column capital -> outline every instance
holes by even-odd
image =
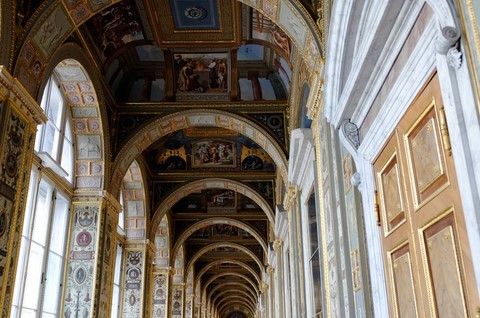
[[[283,240],[279,238],[276,238],[273,243],[273,248],[275,252],[279,252],[281,248],[283,245]]]
[[[273,266],[269,265],[267,267],[267,273],[271,275],[275,270],[275,268]]]
[[[300,191],[298,186],[290,183],[287,188],[283,204],[287,212],[288,212],[291,206],[292,206]]]
[[[264,282],[261,282],[260,288],[260,292],[264,294],[265,293],[268,291],[269,285]]]

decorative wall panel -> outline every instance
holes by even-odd
[[[396,289],[396,304],[397,314],[401,317],[417,317],[416,303],[414,291],[411,259],[409,246],[408,244],[403,246],[390,254],[391,259],[390,262],[393,275],[394,284]]]
[[[415,206],[416,207],[429,201],[442,188],[447,185],[448,180],[443,155],[442,145],[437,127],[437,121],[434,107],[436,103],[432,102],[426,111],[418,121],[414,124],[405,137],[407,142],[407,152],[410,174],[413,179]]]
[[[402,195],[402,189],[397,155],[395,152],[381,172],[381,182],[379,183],[379,187],[381,198],[381,202],[384,208],[383,209],[385,215],[381,217],[387,221],[384,230],[386,234],[405,221],[405,213]]]
[[[458,244],[455,231],[455,222],[453,218],[453,213],[429,226],[423,230],[424,239],[422,247],[425,249],[426,256],[424,259],[425,264],[430,270],[425,273],[429,279],[429,299],[436,309],[436,314],[440,317],[460,317],[466,315],[466,305],[464,301],[464,292],[462,286],[461,274],[457,248]]]
[[[153,273],[153,295],[152,316],[155,318],[166,318],[166,301],[168,293],[168,274],[160,273]]]
[[[141,250],[127,250],[125,257],[124,285],[123,308],[123,317],[138,317],[142,316],[143,288],[145,257],[145,252]]]
[[[96,245],[98,238],[98,228],[100,209],[100,205],[94,205],[74,204],[74,214],[70,241],[66,282],[64,291],[65,295],[63,313],[66,318],[79,316],[88,317],[93,317],[93,302],[94,278],[96,267]]]
[[[181,286],[173,286],[172,294],[171,311],[171,317],[174,318],[183,318],[183,287]]]

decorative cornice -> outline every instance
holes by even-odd
[[[0,98],[4,100],[10,100],[15,107],[30,119],[33,124],[38,125],[47,122],[47,118],[44,114],[41,108],[17,79],[12,77],[4,66],[0,66]]]
[[[108,192],[104,190],[103,193],[103,201],[108,208],[113,211],[117,213],[120,213],[122,210],[123,209],[121,205],[118,201],[113,195]]]

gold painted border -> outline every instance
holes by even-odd
[[[321,251],[323,255],[322,260],[322,273],[324,292],[324,300],[321,305],[326,308],[322,308],[322,312],[325,312],[327,317],[332,317],[330,302],[331,295],[330,294],[328,268],[328,261],[326,255],[328,255],[327,250],[327,235],[326,231],[327,227],[326,225],[325,204],[323,185],[322,156],[322,151],[320,133],[321,129],[320,125],[328,125],[325,119],[321,118],[313,121],[312,125],[315,147],[316,166],[315,168],[317,176],[317,185],[320,213],[320,225],[318,229],[321,233]],[[291,255],[289,259],[292,259]]]
[[[479,28],[473,7],[473,0],[457,0],[456,2],[459,9],[458,12],[462,20],[463,32],[467,34],[465,42],[466,44],[466,50],[469,54],[468,65],[472,75],[472,86],[477,104],[477,110],[480,114],[480,73],[476,66],[478,62],[480,65],[480,33]],[[466,15],[465,11],[463,10],[466,6],[468,17]],[[467,17],[471,25],[471,30],[467,21]]]

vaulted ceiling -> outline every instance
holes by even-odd
[[[66,0],[64,4],[79,27],[65,40],[84,47],[100,78],[102,87],[97,89],[105,97],[109,122],[110,149],[113,159],[123,149],[127,149],[142,129],[157,122],[166,133],[144,149],[136,158],[143,175],[148,214],[146,223],[158,226],[162,217],[167,214],[171,249],[183,247],[184,265],[193,268],[195,277],[224,318],[240,311],[247,316],[254,309],[267,262],[267,250],[271,241],[275,207],[282,186],[279,182],[279,157],[288,158],[289,100],[291,92],[293,64],[297,50],[288,34],[262,13],[238,1],[202,0],[125,0],[106,6],[102,0]],[[27,30],[37,12],[53,4],[47,2],[17,1],[17,25]],[[196,118],[196,123],[172,128],[160,119],[188,113],[188,118]],[[300,1],[306,14],[316,22],[320,1]],[[196,183],[196,188],[190,192],[181,189]],[[195,114],[196,108],[209,115]],[[174,197],[174,203],[161,210]],[[222,118],[230,124],[221,126]],[[262,133],[247,133],[254,129]]]

